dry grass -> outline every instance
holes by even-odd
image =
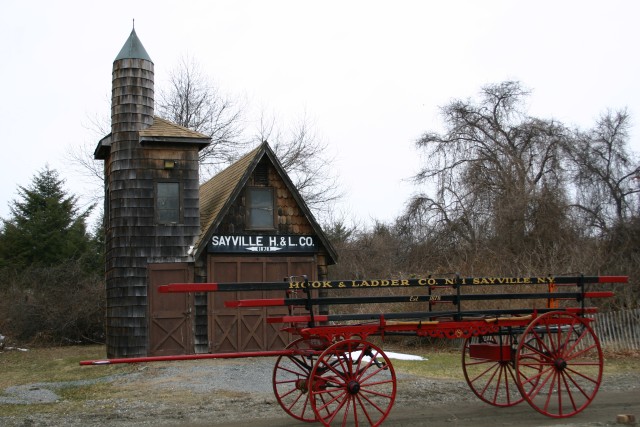
[[[104,346],[68,346],[31,349],[27,351],[13,350],[6,350],[0,353],[0,395],[4,394],[4,390],[8,387],[40,383],[52,383],[99,379],[117,374],[129,373],[136,369],[133,365],[120,365],[102,366],[98,369],[79,366],[80,360],[104,358]],[[61,398],[60,402],[34,405],[20,404],[0,404],[0,416],[27,416],[37,408],[38,413],[53,413],[72,412],[82,406],[85,401],[93,399],[102,399],[112,397],[115,390],[112,385],[107,383],[97,383],[89,385],[71,385],[55,390]]]
[[[418,361],[392,360],[392,363],[397,373],[403,373],[430,378],[443,379],[464,379],[461,367],[461,354],[457,351],[452,351],[438,350],[434,351],[426,350],[411,350],[410,353],[424,357],[427,361],[422,362]]]
[[[134,368],[130,365],[116,365],[104,366],[99,369],[93,369],[79,366],[80,360],[105,358],[104,346],[70,346],[68,347],[60,347],[38,348],[27,351],[12,350],[0,353],[0,391],[10,386],[34,383],[73,381],[99,378],[119,373],[131,372]]]

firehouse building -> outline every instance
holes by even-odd
[[[261,144],[205,183],[200,185],[198,155],[211,141],[209,137],[154,116],[154,64],[133,30],[113,63],[112,78],[111,133],[98,142],[94,157],[104,161],[105,197],[107,328],[107,357],[126,357],[282,349],[290,340],[290,336],[264,321],[266,315],[279,313],[277,308],[225,308],[224,300],[247,297],[236,293],[159,294],[156,289],[162,284],[193,282],[253,282],[280,281],[291,275],[307,275],[310,280],[326,280],[327,269],[337,258],[333,248],[267,142]],[[273,296],[266,291],[261,295],[252,292],[252,299]]]

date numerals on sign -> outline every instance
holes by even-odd
[[[432,295],[427,299],[430,301],[439,301],[441,300],[441,296],[439,295]],[[416,302],[420,301],[420,297],[418,296],[410,296],[409,298],[409,302]]]

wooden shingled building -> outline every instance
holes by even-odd
[[[306,274],[312,280],[326,279],[327,269],[337,258],[334,250],[267,142],[263,143],[208,181],[200,185],[197,153],[211,142],[209,137],[154,116],[154,65],[134,30],[113,63],[111,132],[98,143],[94,157],[104,161],[105,180],[106,282],[107,303],[106,322],[107,357],[122,357],[258,350],[283,348],[292,338],[264,321],[267,308],[229,309],[224,307],[224,300],[244,296],[232,294],[158,294],[157,287],[163,284],[179,282],[258,282],[283,280],[285,276]]]

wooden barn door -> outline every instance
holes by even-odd
[[[192,274],[187,264],[150,264],[148,268],[149,276],[149,289],[148,293],[149,309],[149,356],[193,354],[193,334],[191,320],[193,303],[191,294],[181,293],[160,294],[157,290],[158,286],[171,283],[186,283],[192,281]]]
[[[209,293],[208,308],[210,351],[214,353],[223,352],[258,351],[266,350],[283,349],[291,340],[290,334],[279,331],[282,325],[265,323],[267,315],[280,315],[287,314],[287,307],[226,308],[223,302],[227,300],[265,298],[284,298],[284,291],[258,291],[256,292],[229,292]],[[316,278],[317,265],[314,257],[219,257],[209,256],[209,276],[211,282],[254,282],[283,281],[286,276],[307,274],[312,281]]]

